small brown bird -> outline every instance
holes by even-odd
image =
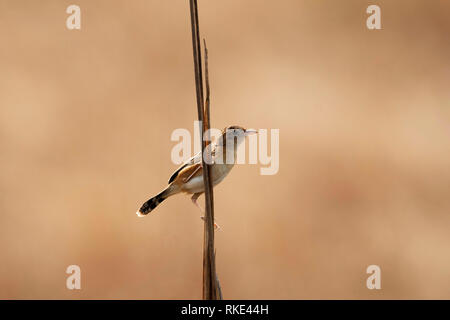
[[[144,203],[136,213],[140,217],[144,216],[153,210],[162,202],[169,197],[182,192],[192,194],[191,201],[203,212],[197,201],[198,197],[204,192],[204,187],[202,167],[201,152],[184,162],[171,176],[168,182],[168,186],[161,192]],[[211,169],[211,174],[213,186],[217,185],[226,177],[233,167],[236,161],[237,155],[237,149],[240,143],[244,140],[246,136],[257,133],[257,130],[247,129],[237,126],[229,126],[224,129],[221,136],[215,142],[208,145],[208,150],[212,150],[211,155],[212,162]],[[234,146],[233,155],[227,150],[227,146]]]

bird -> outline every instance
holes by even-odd
[[[167,187],[155,196],[144,202],[140,208],[136,213],[138,217],[143,217],[147,215],[166,199],[174,195],[181,193],[192,194],[191,200],[203,213],[203,210],[197,202],[197,200],[204,191],[203,172],[202,166],[201,151],[195,155],[183,163],[169,178]],[[258,133],[258,131],[253,129],[247,129],[234,125],[226,127],[222,130],[221,134],[215,142],[211,143],[207,146],[207,152],[211,152],[210,163],[211,178],[214,187],[220,183],[230,172],[236,162],[238,146],[243,142],[246,136]],[[227,148],[233,147],[233,154]],[[217,229],[217,224],[214,225]]]

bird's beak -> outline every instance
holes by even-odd
[[[256,130],[252,129],[248,129],[246,130],[245,131],[245,136],[248,136],[253,134],[257,134],[259,132]]]

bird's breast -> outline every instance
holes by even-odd
[[[211,167],[211,177],[213,182],[213,186],[215,186],[221,182],[228,174],[234,166],[233,164],[213,164]],[[183,184],[182,189],[184,192],[193,193],[199,193],[204,192],[204,188],[203,175],[201,174],[192,178],[188,181]]]
[[[211,174],[214,186],[215,185],[216,185],[222,181],[228,174],[231,170],[233,168],[234,164],[213,164],[212,167]]]

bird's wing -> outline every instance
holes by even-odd
[[[174,172],[173,173],[169,179],[168,184],[169,184],[174,181],[181,171],[182,170],[188,167],[199,163],[201,168],[201,151],[194,156],[187,160]]]
[[[184,184],[185,183],[189,182],[192,178],[200,176],[203,174],[202,170],[202,163],[198,163],[196,164],[188,165],[179,172],[176,178],[177,181],[179,181]]]

